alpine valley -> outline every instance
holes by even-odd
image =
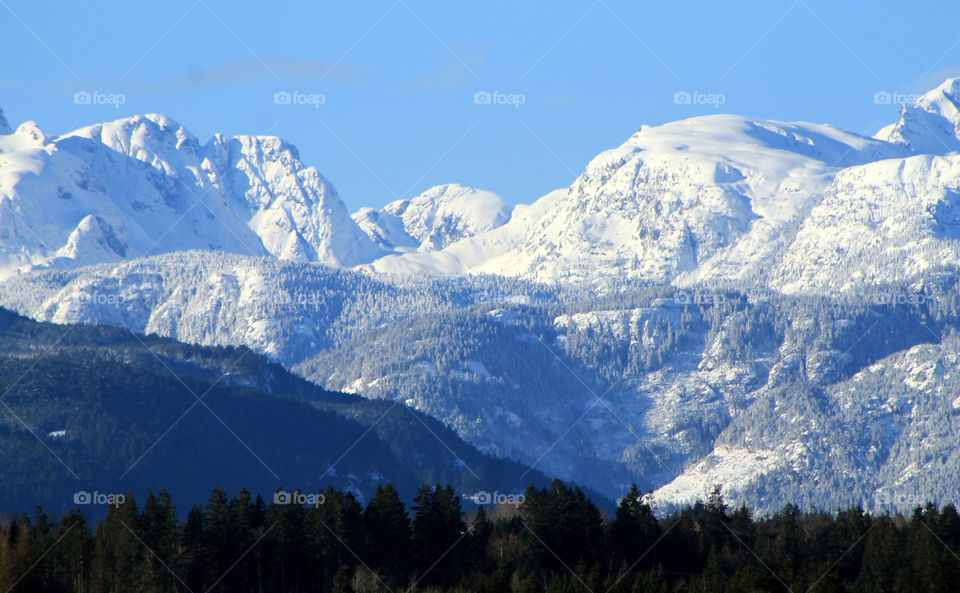
[[[825,125],[716,114],[637,130],[626,142],[595,157],[570,186],[513,208],[492,192],[453,183],[428,189],[418,196],[350,214],[330,182],[279,137],[218,135],[203,144],[177,122],[160,115],[135,116],[50,138],[30,121],[13,129],[0,117],[0,305],[34,320],[59,324],[99,324],[213,348],[189,350],[175,357],[199,385],[214,380],[226,347],[245,347],[260,355],[242,398],[221,393],[216,401],[241,423],[244,412],[279,423],[282,414],[268,408],[303,406],[291,431],[316,423],[350,435],[374,424],[364,400],[392,400],[427,419],[473,463],[492,469],[469,487],[520,491],[541,472],[576,482],[612,499],[636,482],[662,510],[703,496],[719,483],[728,499],[769,513],[790,502],[809,507],[910,508],[927,500],[948,503],[960,492],[960,89],[959,77],[931,90],[872,138]],[[368,446],[374,459],[399,456],[420,475],[449,475],[456,459],[435,450],[429,460],[444,470],[424,470],[422,421],[400,431],[419,444],[398,447],[384,431]],[[23,422],[7,418],[4,431],[52,434],[70,414],[36,409],[68,404],[18,389]],[[131,403],[99,398],[97,408],[126,423]],[[21,336],[4,361],[14,371],[33,351]],[[280,398],[266,376],[278,376],[297,402]],[[353,456],[354,478],[379,472]],[[96,359],[105,355],[93,345],[74,347]],[[163,354],[175,342],[146,337]],[[23,332],[26,320],[0,321]],[[350,423],[330,410],[349,409]],[[30,426],[32,413],[50,424]],[[49,348],[64,349],[44,333]]]

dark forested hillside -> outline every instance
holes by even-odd
[[[332,484],[366,499],[383,480],[393,482],[408,499],[423,480],[455,484],[460,492],[518,489],[530,479],[543,484],[547,478],[518,464],[485,456],[465,443],[442,424],[402,405],[326,391],[294,376],[248,349],[188,346],[168,339],[140,336],[116,328],[41,324],[0,309],[0,484],[0,510],[13,513],[41,506],[60,513],[73,505],[75,492],[142,494],[162,486],[179,499],[200,499],[212,482],[234,490],[245,484],[254,492],[271,493],[277,488],[316,490]],[[93,515],[104,512],[93,506]]]

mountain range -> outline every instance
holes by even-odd
[[[313,168],[302,165],[295,147],[277,137],[216,136],[202,146],[182,125],[160,115],[137,116],[49,138],[30,121],[0,139],[1,272],[126,260],[163,252],[202,249],[399,273],[491,273],[547,282],[598,282],[620,278],[682,285],[738,282],[793,293],[821,293],[889,282],[912,282],[939,270],[956,271],[956,201],[960,79],[951,79],[901,110],[898,121],[871,138],[819,124],[788,123],[725,115],[706,116],[639,130],[622,145],[594,158],[572,185],[513,210],[493,193],[452,184],[429,189],[420,196],[350,215],[330,183]],[[836,287],[828,280],[838,275],[846,279]]]
[[[513,209],[492,192],[448,183],[417,196],[350,214],[328,180],[301,162],[294,146],[276,137],[216,136],[202,146],[184,127],[160,115],[137,116],[49,138],[28,121],[0,138],[0,304],[45,322],[108,324],[197,344],[247,346],[324,388],[401,402],[436,418],[480,450],[585,484],[613,498],[635,480],[668,506],[700,495],[715,482],[762,511],[790,502],[821,506],[853,502],[904,507],[926,497],[945,498],[960,485],[956,462],[960,393],[954,379],[958,321],[955,295],[960,261],[960,78],[949,80],[900,110],[897,120],[870,138],[827,125],[714,115],[639,129],[622,145],[597,155],[571,185]]]

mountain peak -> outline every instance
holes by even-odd
[[[9,135],[12,131],[4,115],[2,108],[0,108],[0,135]]]
[[[913,105],[902,105],[897,122],[881,130],[875,137],[906,147],[917,153],[940,155],[960,151],[960,76],[947,80],[932,90],[924,94]]]
[[[0,197],[8,197],[19,214],[14,223],[5,223],[0,240],[0,277],[21,266],[42,265],[70,266],[108,261],[142,253],[202,249],[317,262],[346,267],[368,262],[384,254],[352,220],[334,188],[315,168],[304,166],[294,145],[275,136],[216,136],[203,147],[183,125],[165,115],[150,113],[88,126],[49,140],[33,122],[26,122],[12,134],[0,135]]]
[[[943,112],[951,113],[955,114],[960,112],[960,77],[954,77],[947,80],[934,89],[925,94],[918,100],[917,105],[931,108],[935,108]]]
[[[427,251],[441,249],[461,239],[499,227],[509,221],[512,209],[505,201],[493,192],[451,183],[432,187],[414,198],[394,201],[380,210],[364,209],[354,214],[353,218],[373,240],[387,249],[417,247]]]
[[[234,137],[238,141],[245,145],[254,146],[258,146],[265,150],[277,152],[286,152],[299,161],[300,158],[299,150],[295,145],[280,137],[267,135],[239,135]]]
[[[144,154],[166,155],[185,150],[194,155],[198,154],[200,146],[198,141],[182,124],[162,114],[141,114],[84,127],[64,135],[62,138],[78,137],[90,139],[99,142],[120,153],[143,160]]]
[[[34,121],[28,121],[24,122],[15,129],[11,131],[8,126],[4,129],[6,122],[0,112],[0,154],[15,152],[21,150],[26,150],[40,148],[49,142],[47,137]],[[0,188],[4,182],[0,181]]]
[[[29,138],[39,144],[44,144],[47,138],[43,131],[39,127],[36,122],[31,120],[32,121],[26,121],[19,125],[14,133]]]

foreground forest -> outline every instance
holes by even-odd
[[[271,504],[243,489],[231,498],[222,488],[215,488],[206,504],[195,504],[184,516],[165,491],[149,495],[141,509],[129,493],[93,526],[75,509],[58,520],[42,512],[4,519],[0,536],[0,588],[9,593],[114,592],[270,592],[397,593],[404,591],[503,593],[608,593],[689,592],[721,593],[774,591],[954,592],[960,579],[960,517],[952,504],[939,508],[932,504],[916,508],[911,515],[872,515],[859,509],[804,512],[790,505],[773,515],[757,518],[745,507],[729,509],[718,486],[705,500],[661,518],[655,514],[653,501],[633,488],[621,499],[614,517],[607,517],[577,488],[557,480],[548,488],[529,487],[524,495],[499,496],[510,503],[466,514],[453,487],[422,486],[408,509],[393,485],[380,486],[365,507],[352,493],[332,488],[313,494],[277,492]]]

